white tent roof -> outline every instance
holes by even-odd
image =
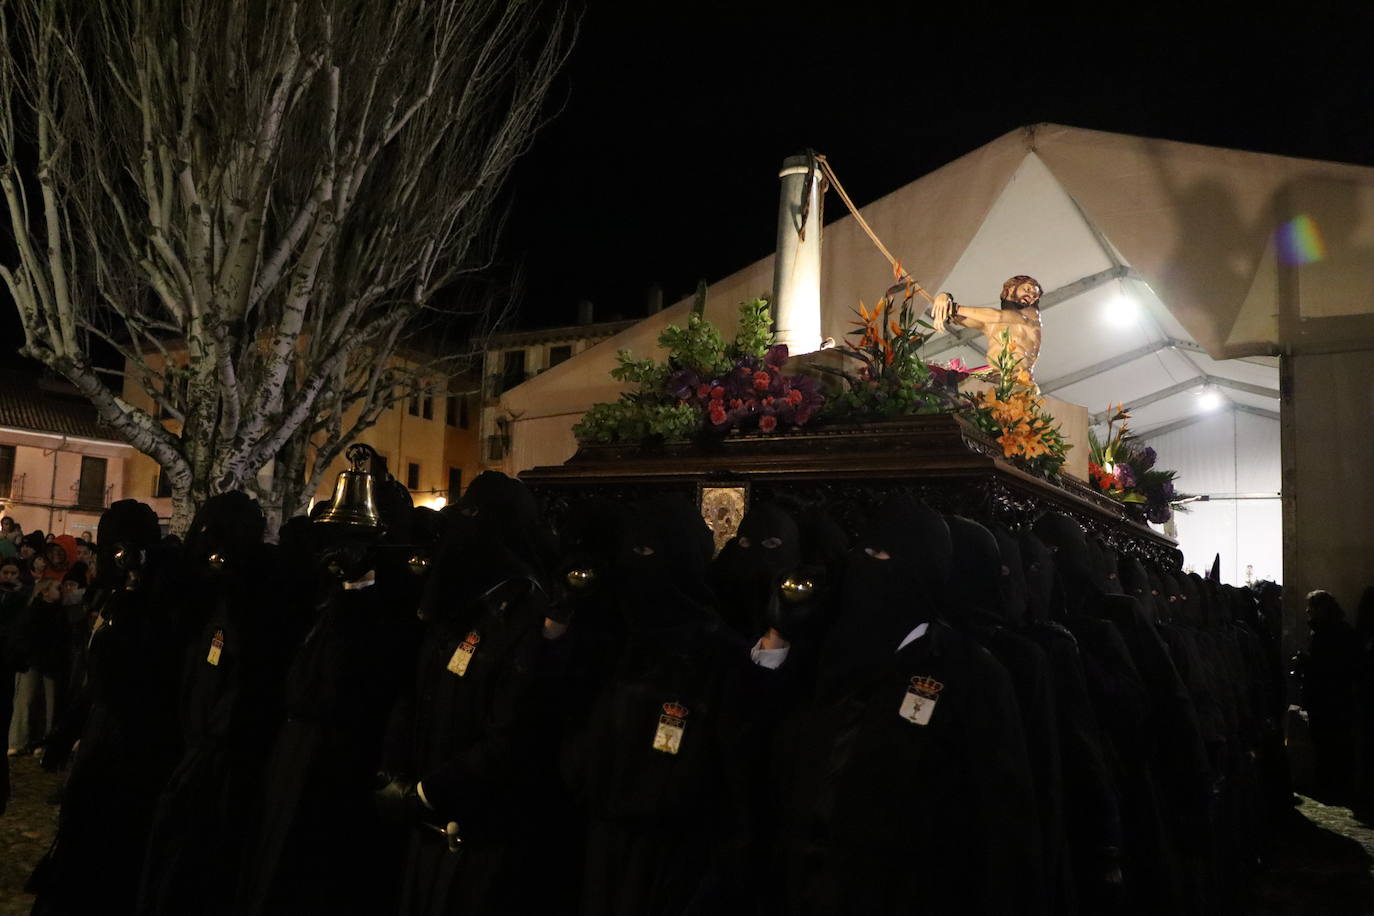
[[[1132,407],[1137,433],[1174,429],[1199,415],[1197,393],[1210,383],[1236,408],[1277,418],[1279,349],[1336,349],[1349,344],[1352,315],[1361,335],[1374,342],[1374,169],[1214,148],[1049,125],[1016,130],[862,208],[865,218],[908,270],[930,289],[950,290],[966,305],[992,305],[1007,276],[1033,274],[1044,287],[1044,347],[1035,373],[1043,388],[1096,414],[1121,401]],[[621,347],[649,356],[663,326],[684,321],[691,302],[685,300],[505,394],[501,404],[517,418],[540,420],[540,436],[558,431],[571,455],[570,425],[592,402],[613,399],[621,388],[607,376]],[[827,226],[823,245],[822,334],[841,339],[855,304],[873,301],[889,283],[890,267],[848,214]],[[708,317],[729,331],[737,302],[768,292],[773,278],[771,255],[710,286]],[[983,341],[966,335],[931,341],[927,358],[983,363]],[[1330,319],[1346,315],[1338,335]]]

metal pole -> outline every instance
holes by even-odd
[[[790,356],[813,352],[821,348],[820,292],[823,182],[821,171],[810,154],[785,158],[779,175],[782,183],[779,211],[773,301],[776,343],[788,345]]]

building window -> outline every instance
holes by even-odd
[[[573,346],[569,345],[552,346],[549,351],[549,367],[551,368],[571,358]]]
[[[413,462],[408,462],[406,473],[406,487],[413,491],[420,489],[420,467],[419,463]]]
[[[461,496],[462,486],[462,469],[450,467],[448,474],[448,483],[447,504],[452,505],[458,502]]]
[[[524,382],[525,378],[526,352],[522,349],[506,351],[503,357],[503,367],[501,389],[502,393]]]
[[[421,414],[424,419],[428,420],[433,419],[433,396],[430,394],[425,394],[421,400]]]
[[[104,507],[105,501],[107,466],[107,459],[86,456],[82,456],[80,476],[78,483],[77,504],[83,507]]]
[[[500,461],[504,456],[504,444],[501,436],[497,435],[487,436],[487,447],[486,451],[487,461],[492,462]]]
[[[469,417],[468,400],[466,394],[452,394],[447,397],[446,410],[446,421],[449,426],[465,429],[469,428]]]
[[[16,447],[11,445],[0,446],[0,498],[10,498],[13,494],[13,481],[16,452]]]
[[[412,416],[419,416],[420,412],[420,399],[418,393],[414,393],[408,400],[408,414]]]

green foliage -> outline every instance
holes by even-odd
[[[648,404],[640,402],[632,395],[626,395],[619,401],[594,405],[573,428],[579,442],[607,443],[612,442],[636,442],[659,437],[667,441],[688,439],[701,427],[701,415],[699,410],[688,404]]]
[[[636,390],[624,394],[618,401],[594,405],[573,428],[578,441],[586,443],[632,442],[657,437],[667,440],[688,439],[703,427],[701,407],[685,404],[667,391],[669,378],[676,372],[688,369],[704,380],[727,374],[741,357],[763,358],[772,339],[772,321],[769,301],[761,297],[739,305],[739,329],[733,341],[727,345],[718,329],[705,318],[706,288],[702,282],[685,327],[671,326],[664,329],[656,342],[670,354],[665,362],[635,358],[628,349],[617,352],[617,367],[610,372],[613,379],[634,385]]]
[[[773,323],[770,304],[767,299],[758,298],[750,302],[740,304],[738,329],[732,346],[728,354],[732,362],[743,356],[764,357],[772,343],[773,335]]]
[[[659,346],[667,350],[678,367],[690,369],[703,376],[712,376],[728,371],[731,364],[720,332],[700,314],[694,311],[689,316],[686,328],[671,326],[665,328],[658,339]],[[669,369],[665,366],[665,377]]]

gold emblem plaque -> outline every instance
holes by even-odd
[[[741,523],[748,504],[748,485],[728,486],[716,486],[700,485],[699,490],[699,505],[703,518],[713,534],[715,552],[719,553],[727,541],[735,535]]]

